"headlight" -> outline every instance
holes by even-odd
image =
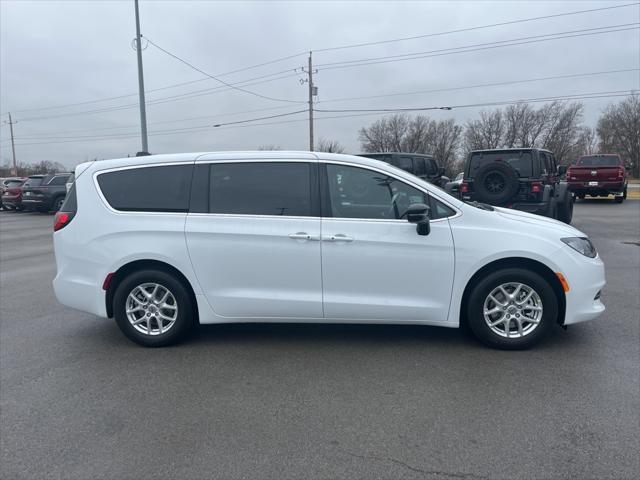
[[[588,238],[584,237],[570,237],[566,238],[563,238],[560,240],[581,254],[590,258],[596,258],[597,253],[595,248]]]

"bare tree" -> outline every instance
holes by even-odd
[[[325,139],[320,139],[317,146],[315,150],[320,152],[335,153],[345,153],[345,148],[337,141]]]
[[[502,144],[505,134],[505,124],[502,110],[497,109],[491,112],[485,111],[480,111],[480,119],[468,121],[465,130],[464,139],[466,152],[479,149],[490,149],[499,148]]]
[[[369,126],[360,129],[359,137],[363,151],[368,152],[403,152],[432,154],[440,166],[444,167],[446,172],[451,176],[457,169],[457,154],[461,139],[462,127],[456,124],[453,119],[437,121],[421,115],[413,117],[403,114],[397,114],[376,121]]]
[[[640,99],[636,94],[616,104],[609,105],[598,121],[596,129],[600,140],[600,151],[608,153],[618,153],[630,164],[632,173],[636,178],[640,177]]]

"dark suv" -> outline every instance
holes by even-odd
[[[442,187],[451,180],[444,176],[444,168],[440,168],[432,155],[411,153],[385,152],[387,153],[369,153],[357,154],[360,156],[383,161],[408,172],[430,183]]]
[[[43,212],[52,211],[58,211],[64,201],[66,194],[66,183],[71,174],[69,173],[56,173],[58,174],[40,175],[34,175],[29,177],[23,186],[22,191],[22,206],[26,209],[34,209]]]
[[[476,201],[493,205],[516,209],[557,219],[567,223],[571,222],[573,210],[573,198],[566,182],[562,178],[566,173],[566,166],[558,166],[553,153],[547,150],[532,148],[480,150],[470,152],[465,163],[464,180],[459,188],[460,198],[465,201]]]

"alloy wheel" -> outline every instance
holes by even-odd
[[[139,332],[146,335],[154,336],[163,334],[173,327],[178,317],[178,305],[174,295],[168,288],[156,283],[145,283],[135,287],[129,294],[126,301],[125,309],[127,318],[131,325]]]
[[[493,333],[506,338],[522,338],[532,333],[542,321],[543,309],[542,301],[538,293],[531,287],[523,283],[511,282],[500,285],[492,290],[486,298],[483,305],[483,311],[485,322]]]

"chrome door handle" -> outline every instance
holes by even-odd
[[[298,233],[293,233],[288,235],[290,239],[299,240],[315,240],[315,241],[319,240],[319,237],[317,236],[310,235],[305,232],[296,232]]]
[[[344,234],[336,234],[331,236],[325,237],[322,239],[325,241],[340,242],[338,241],[345,242],[353,242],[355,238],[346,235]]]

